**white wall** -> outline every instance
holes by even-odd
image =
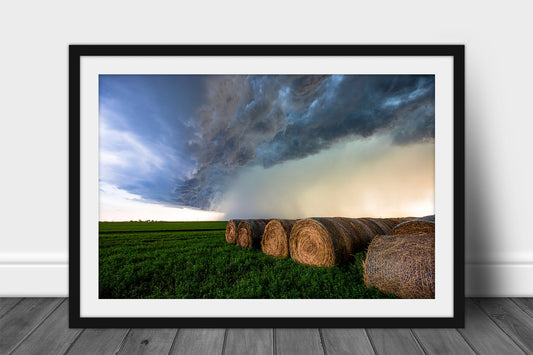
[[[533,31],[530,2],[447,1],[438,3],[426,1],[341,2],[305,1],[300,3],[276,0],[257,3],[250,1],[195,1],[182,8],[176,1],[49,1],[3,1],[0,5],[0,151],[2,171],[0,175],[1,226],[0,233],[0,295],[67,295],[68,249],[68,44],[429,44],[466,44],[467,214],[466,242],[467,254],[467,295],[533,296],[533,237],[530,227],[533,218],[529,208],[533,190],[533,170],[529,153],[533,148],[533,141],[530,137],[533,124],[530,110],[533,78],[533,48],[530,35]]]

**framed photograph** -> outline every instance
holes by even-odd
[[[460,45],[301,45],[236,46],[126,45],[71,45],[69,49],[70,183],[70,257],[69,276],[70,327],[285,327],[357,328],[364,327],[464,327],[464,46]]]

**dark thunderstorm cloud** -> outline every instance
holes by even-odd
[[[207,102],[200,107],[188,124],[196,133],[187,143],[187,149],[197,163],[197,168],[190,178],[180,183],[175,191],[176,203],[206,209],[215,209],[227,184],[242,166],[262,165],[266,168],[285,161],[307,157],[344,140],[368,137],[378,133],[391,135],[395,144],[402,145],[434,139],[434,99],[435,89],[433,75],[421,75],[289,76],[267,75],[263,76],[215,76],[206,78]]]

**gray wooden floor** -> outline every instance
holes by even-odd
[[[464,329],[82,329],[68,329],[68,303],[66,299],[52,298],[0,298],[0,354],[196,354],[327,354],[499,354],[533,354],[533,298],[467,299],[466,304],[466,325]]]

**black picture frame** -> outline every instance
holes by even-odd
[[[164,328],[186,327],[190,328],[233,327],[263,328],[268,327],[300,328],[318,327],[325,328],[407,328],[427,327],[432,328],[457,328],[464,327],[464,287],[465,167],[465,137],[464,122],[465,98],[464,45],[459,45],[69,45],[69,324],[71,328],[102,328],[141,327]],[[82,58],[94,56],[354,56],[402,56],[439,57],[443,56],[453,58],[453,220],[453,316],[440,318],[412,317],[346,318],[328,317],[274,318],[228,318],[216,317],[188,318],[130,317],[117,318],[111,317],[83,317],[80,312],[80,261],[82,252],[80,242],[80,212],[81,208],[80,189],[81,170],[80,149],[81,130],[80,121],[80,65]]]

